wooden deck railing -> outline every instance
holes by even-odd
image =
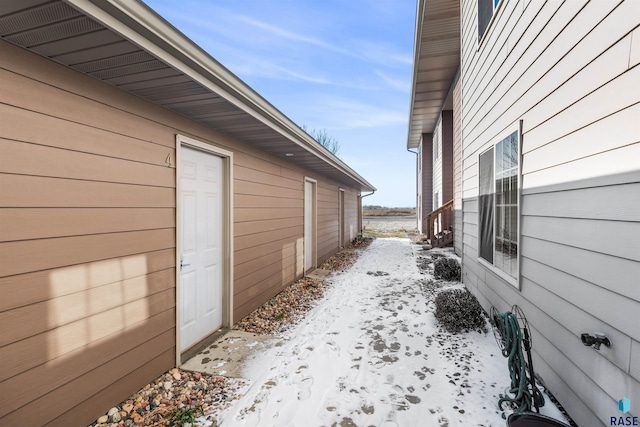
[[[454,238],[454,209],[453,200],[451,200],[429,214],[427,218],[428,227],[427,228],[429,240],[432,247],[442,247],[453,242]]]

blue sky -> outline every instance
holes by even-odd
[[[143,0],[152,8],[297,124],[312,129],[324,129],[340,142],[339,157],[378,189],[374,195],[364,199],[363,203],[397,207],[415,206],[415,155],[406,151],[407,129],[410,94],[416,2],[412,0],[324,0],[320,1],[296,0]]]

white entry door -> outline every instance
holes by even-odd
[[[185,146],[181,146],[180,198],[181,208],[180,231],[180,286],[180,351],[185,350],[222,326],[223,312],[223,282],[224,278],[223,257],[223,215],[224,191],[223,158]]]
[[[304,201],[304,265],[305,273],[314,268],[315,267],[316,260],[315,225],[316,218],[315,205],[315,182],[305,180]]]

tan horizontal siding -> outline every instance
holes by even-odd
[[[292,218],[269,219],[265,220],[236,223],[234,227],[234,232],[236,237],[254,234],[261,232],[272,231],[292,227],[300,227],[301,230],[303,226],[303,216]]]
[[[259,247],[249,244],[245,247],[241,248],[235,247],[234,258],[235,265],[240,265],[244,263],[250,262],[255,258],[274,251],[279,251],[288,244],[292,244],[297,240],[302,240],[302,228],[301,226],[299,232],[293,232],[288,236],[283,237],[278,240],[272,240],[266,239],[266,243],[261,244]]]
[[[301,217],[303,210],[299,207],[292,208],[282,207],[278,207],[274,208],[238,208],[234,209],[234,219],[236,223],[248,222],[265,220],[277,218],[292,218]]]
[[[3,296],[0,300],[0,312],[14,308],[20,307],[63,296],[120,281],[131,280],[171,268],[175,267],[175,250],[172,248],[129,257],[104,260],[85,265],[86,269],[82,269],[75,266],[50,270],[46,270],[9,277],[0,277],[0,292]],[[58,277],[63,280],[51,280]]]
[[[262,266],[257,262],[252,264],[258,264],[254,271],[250,271],[235,281],[235,287],[236,295],[241,298],[245,290],[254,289],[248,293],[254,293],[256,289],[260,289],[260,283],[263,279],[272,275],[285,274],[287,268],[292,268],[297,257],[295,253],[287,254],[281,254],[276,257],[265,257],[260,259]],[[295,277],[284,278],[286,277],[281,277],[282,283],[286,284]]]
[[[252,182],[258,182],[276,187],[295,189],[302,189],[302,184],[300,180],[283,177],[259,170],[241,166],[236,166],[234,170],[235,178],[237,180],[242,180]],[[259,167],[261,163],[259,163],[254,167]]]
[[[7,208],[0,210],[0,241],[27,240],[31,239],[74,236],[89,234],[97,234],[156,229],[171,228],[175,226],[175,210],[171,208],[148,209],[142,208],[19,208]]]
[[[303,209],[303,200],[296,198],[288,198],[277,196],[240,195],[238,194],[234,196],[234,207],[238,208],[297,208]]]
[[[131,95],[0,40],[0,78],[3,82],[0,113],[8,125],[0,130],[0,149],[10,154],[0,160],[0,258],[0,322],[12,328],[0,343],[0,386],[3,394],[19,383],[23,388],[13,396],[1,395],[0,424],[42,425],[52,420],[52,425],[79,425],[87,423],[175,364],[175,199],[175,134],[181,134],[234,152],[234,160],[234,304],[234,321],[256,308],[302,274],[303,200],[304,176],[318,180],[318,224],[323,233],[318,236],[318,246],[323,248],[323,257],[337,250],[338,184],[303,169],[294,162],[270,154]],[[347,214],[357,223],[357,206]]]
[[[286,249],[288,244],[285,245],[274,251],[268,252],[264,252],[261,256],[253,258],[249,261],[241,264],[236,264],[234,268],[234,274],[236,289],[242,288],[241,282],[246,276],[263,271],[263,269],[276,263],[283,263],[286,255],[295,255]]]
[[[0,243],[0,259],[4,260],[0,273],[0,277],[48,269],[137,254],[175,247],[175,229],[162,229],[160,230],[140,231],[95,235]]]
[[[21,108],[57,117],[61,119],[75,122],[80,116],[84,124],[93,127],[131,136],[135,138],[150,141],[171,147],[175,147],[175,137],[159,126],[151,125],[143,118],[115,108],[108,108],[103,104],[94,100],[61,90],[55,87],[14,73],[0,68],[0,79],[3,83],[3,102]]]
[[[107,388],[112,386],[114,379],[123,378],[133,375],[132,380],[127,380],[124,388],[117,391],[134,390],[141,384],[152,380],[166,370],[166,366],[171,364],[175,358],[175,330],[171,330],[144,343],[132,350],[100,366],[70,382],[14,411],[1,420],[9,425],[44,425],[53,417],[60,416],[78,403]],[[88,418],[87,414],[72,415],[72,418],[93,419],[103,413],[104,409]],[[154,367],[137,375],[136,370],[148,364]],[[149,358],[149,354],[158,355],[157,358]],[[121,377],[124,366],[126,375]]]
[[[175,349],[169,349],[128,373],[123,377],[86,399],[57,418],[50,423],[54,426],[62,426],[80,425],[88,419],[93,420],[104,414],[105,410],[104,402],[118,402],[121,396],[126,396],[132,394],[131,390],[137,390],[140,384],[145,384],[150,382],[166,371],[166,367],[171,365],[175,359]],[[147,361],[142,356],[138,361]]]
[[[0,103],[0,115],[3,119],[2,137],[12,140],[21,141],[83,153],[88,153],[112,158],[157,165],[162,165],[169,153],[175,160],[175,148],[159,145],[152,141],[147,141],[93,127],[78,122],[66,121],[62,127],[59,118]]]
[[[278,271],[270,275],[266,275],[262,277],[259,283],[235,294],[234,297],[234,304],[236,304],[234,312],[234,321],[239,320],[248,314],[282,290],[285,286],[282,279],[282,272]]]
[[[0,313],[0,321],[5,331],[0,338],[0,346],[62,326],[66,324],[86,318],[172,288],[175,280],[175,269],[172,268],[148,275],[117,282],[33,304],[6,311]]]
[[[267,231],[239,237],[235,239],[235,251],[241,251],[248,248],[255,248],[259,253],[261,245],[284,239],[292,239],[300,236],[300,227],[289,227],[287,228],[271,231]]]
[[[251,182],[238,180],[234,182],[234,193],[239,194],[259,196],[266,194],[274,194],[276,191],[278,197],[289,198],[296,198],[301,199],[303,196],[303,192],[302,188],[298,189],[283,188],[281,187],[277,188],[269,185],[256,182]]]
[[[20,175],[10,175],[0,174],[0,207],[144,207],[175,207],[175,188],[152,187],[137,185],[88,181]]]
[[[174,307],[175,303],[174,292],[166,291],[147,298],[135,301],[125,306],[107,311],[88,319],[84,319],[16,342],[0,348],[3,364],[0,370],[0,377],[4,380],[59,358],[63,359],[67,355],[85,351],[92,347],[93,343],[102,340],[107,343],[125,337],[130,332],[140,329],[144,329],[147,322],[156,325],[153,317],[167,311],[175,314]],[[176,323],[174,315],[172,326]],[[30,387],[25,387],[26,394]]]
[[[0,395],[7,406],[4,410],[9,411],[24,405],[61,386],[78,376],[90,371],[96,366],[103,364],[133,349],[151,338],[173,331],[175,319],[171,318],[172,310],[167,310],[145,321],[127,328],[126,332],[120,335],[118,339],[118,345],[110,345],[112,337],[96,341],[88,348],[83,348],[76,350],[61,357],[23,371],[19,374],[2,381]],[[21,384],[32,384],[38,384],[37,388],[21,387]],[[164,340],[170,342],[170,337],[165,337]],[[37,348],[32,350],[38,352]]]
[[[175,187],[175,170],[164,165],[161,166],[119,159],[39,145],[13,141],[0,138],[0,151],[3,155],[0,159],[0,173],[62,178],[81,180],[122,183],[163,187]]]

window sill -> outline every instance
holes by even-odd
[[[514,278],[496,267],[488,262],[482,258],[478,257],[477,262],[490,272],[499,278],[515,288],[515,289],[520,290],[520,286],[519,279]]]

